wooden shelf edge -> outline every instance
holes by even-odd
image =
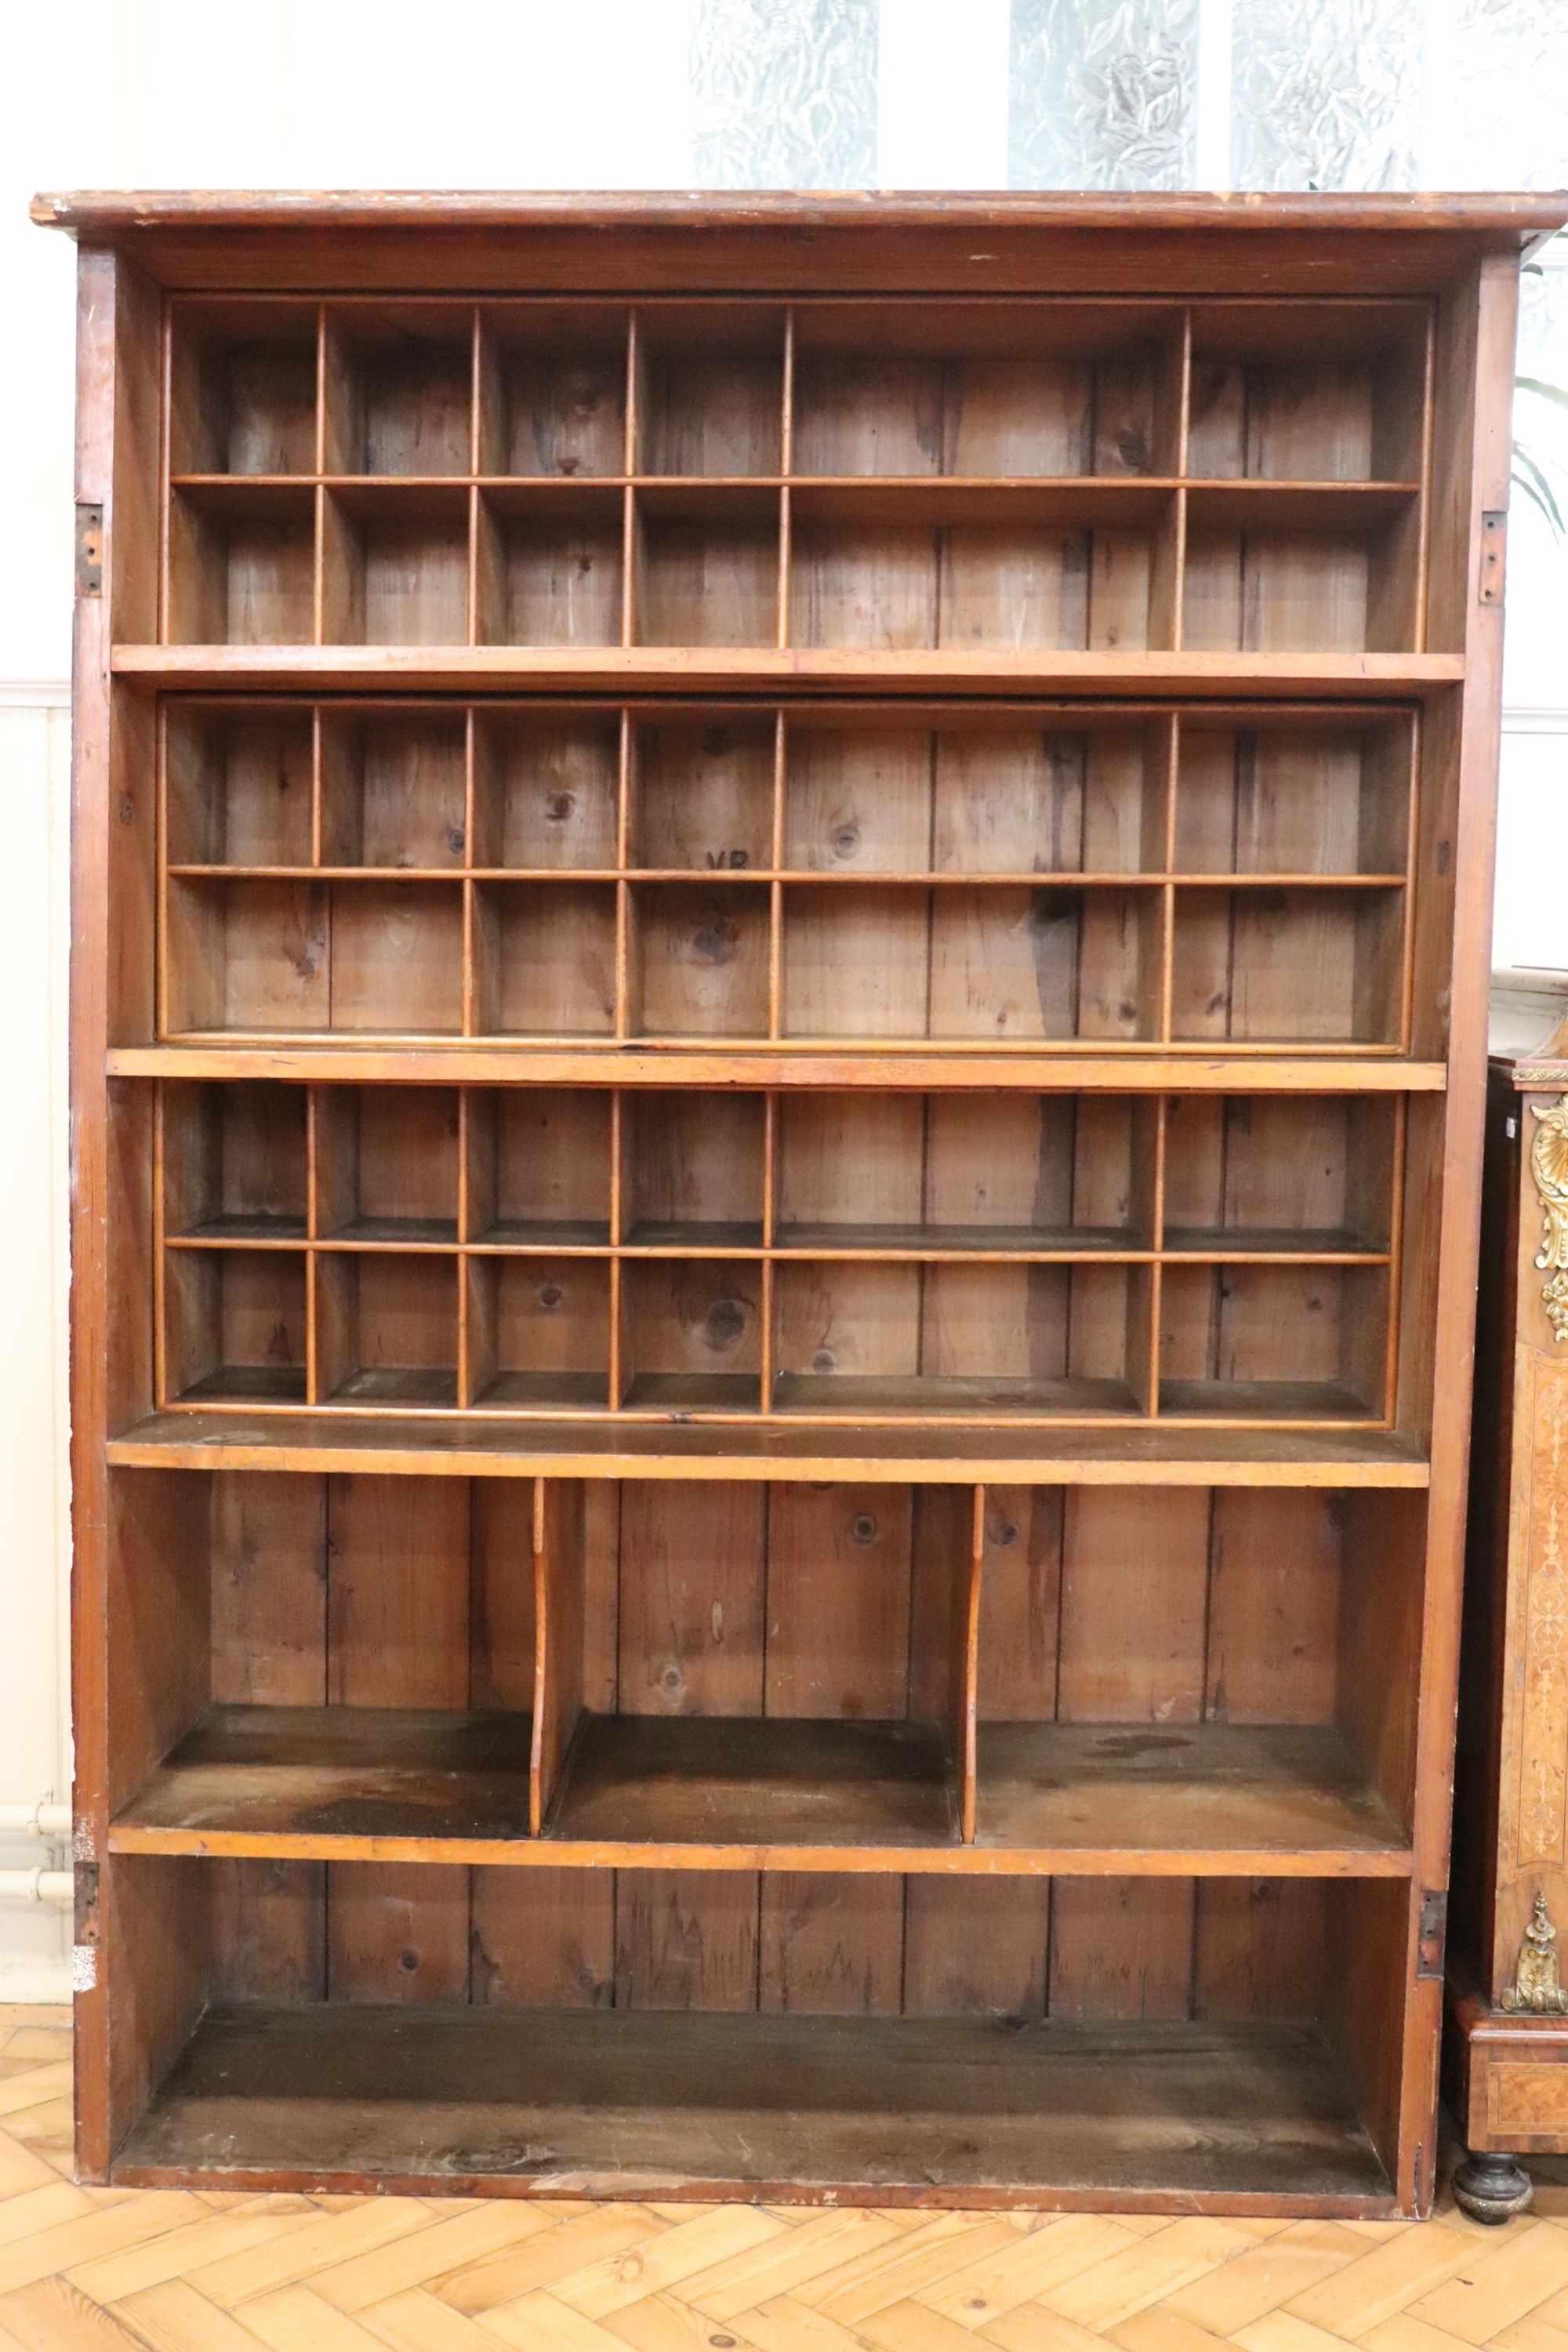
[[[228,1468],[423,1475],[896,1483],[1291,1486],[1424,1489],[1430,1482],[1428,1463],[1399,1436],[1381,1431],[1229,1431],[1108,1425],[1059,1432],[883,1428],[873,1432],[742,1426],[623,1425],[609,1416],[550,1423],[346,1413],[247,1416],[241,1412],[154,1412],[107,1443],[110,1467]]]
[[[910,1091],[1015,1088],[1038,1092],[1436,1093],[1447,1087],[1447,1065],[1390,1056],[1215,1054],[1211,1048],[1152,1048],[1118,1054],[1074,1049],[1004,1055],[984,1047],[909,1052],[724,1045],[699,1051],[632,1043],[584,1048],[449,1041],[349,1044],[340,1038],[328,1043],[178,1043],[111,1046],[105,1057],[106,1075],[114,1078],[237,1078],[350,1083],[594,1084],[624,1087],[882,1087]]]
[[[919,651],[885,654],[853,649],[461,646],[158,645],[122,642],[112,650],[115,675],[153,688],[450,690],[517,688],[616,694],[720,690],[775,693],[801,688],[843,693],[976,695],[1084,691],[1110,695],[1211,696],[1226,691],[1261,698],[1322,692],[1359,698],[1398,693],[1423,694],[1463,682],[1463,655],[1368,652],[1352,654],[1176,652]]]
[[[46,191],[33,195],[29,210],[35,224],[100,234],[166,226],[244,231],[262,227],[593,226],[684,227],[706,235],[716,226],[870,228],[952,225],[963,229],[1021,226],[1175,230],[1217,226],[1256,234],[1294,226],[1322,231],[1510,232],[1537,236],[1561,226],[1568,208],[1561,193],[1401,192],[1253,194],[1196,191],[965,193],[693,193],[682,190],[561,192],[519,191],[321,192],[292,189],[234,191],[154,188]]]
[[[110,1825],[107,1844],[113,1853],[172,1857],[373,1863],[439,1866],[795,1873],[842,1874],[904,1874],[954,1876],[1189,1877],[1408,1879],[1414,1867],[1411,1849],[1333,1846],[1283,1851],[1264,1844],[1229,1849],[1116,1846],[1102,1848],[898,1844],[730,1843],[529,1837],[508,1839],[169,1829],[128,1821]]]

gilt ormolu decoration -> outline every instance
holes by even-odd
[[[1550,1273],[1550,1278],[1542,1286],[1542,1296],[1555,1340],[1568,1339],[1568,1095],[1552,1109],[1531,1106],[1537,1124],[1531,1150],[1531,1166],[1544,1218],[1542,1243],[1534,1261],[1537,1269]]]
[[[1555,1930],[1551,1922],[1543,1891],[1536,1892],[1531,1920],[1524,1932],[1513,1982],[1501,1994],[1500,2007],[1510,2013],[1545,2014],[1568,2012],[1568,1995],[1561,1986]]]

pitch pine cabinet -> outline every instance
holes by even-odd
[[[1534,1052],[1494,1056],[1489,1072],[1483,1191],[1481,1287],[1456,1793],[1456,1859],[1447,2038],[1446,2087],[1471,2154],[1456,2177],[1456,2195],[1479,2218],[1501,2221],[1529,2203],[1531,2183],[1518,2158],[1568,2154],[1568,2001],[1558,1937],[1568,1925],[1568,1855],[1563,1836],[1568,1737],[1562,1597],[1568,1407],[1568,1043],[1561,1028]]]
[[[79,2165],[111,2181],[1394,2214],[1430,2202],[1476,1249],[1510,381],[1520,251],[1563,216],[1547,199],[83,197],[39,200],[81,244],[74,1048]]]

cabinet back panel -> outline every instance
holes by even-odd
[[[171,864],[309,865],[311,861],[312,742],[308,714],[276,719],[250,710],[205,722],[195,713],[177,708],[169,714],[165,766],[168,856]]]
[[[638,818],[631,854],[635,863],[652,868],[682,868],[709,872],[768,866],[772,862],[774,728],[768,721],[716,721],[710,723],[638,727],[635,748],[636,805]]]
[[[476,726],[475,831],[474,861],[477,866],[537,868],[609,868],[616,863],[618,730],[616,723],[584,715],[558,719],[508,715],[504,718],[479,717]]]

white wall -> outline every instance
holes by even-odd
[[[1568,181],[1568,128],[1549,60],[1568,40],[1564,0],[1423,0],[1413,48],[1407,0],[1360,0],[1339,41],[1343,0],[1300,0],[1286,13],[1303,63],[1284,100],[1248,98],[1247,58],[1279,52],[1274,0],[1153,0],[1111,12],[1093,0],[274,0],[259,10],[193,0],[82,0],[71,12],[11,9],[5,27],[6,117],[0,153],[0,311],[8,331],[0,412],[0,789],[5,823],[0,883],[0,1801],[69,1792],[64,1631],[68,1563],[64,1409],[66,692],[70,590],[73,247],[26,220],[32,191],[77,185],[648,187],[714,184],[986,186],[1081,173],[1109,184],[1229,183],[1233,158],[1270,150],[1268,185],[1480,184],[1506,167],[1530,186]],[[1508,698],[1520,715],[1506,741],[1499,961],[1568,966],[1558,877],[1568,864],[1568,685],[1563,675],[1568,563],[1543,523],[1520,513],[1512,534]],[[68,1947],[62,1921],[0,1906],[0,1999],[63,1994]],[[1175,27],[1179,102],[1139,109],[1144,18]],[[1568,299],[1542,302],[1534,288],[1529,348],[1532,371],[1568,383]],[[1042,91],[1069,90],[1058,152],[1029,116]],[[1568,419],[1537,402],[1536,438],[1568,450]],[[1307,87],[1325,56],[1338,86],[1331,107]],[[1311,142],[1349,121],[1356,136],[1331,155]],[[1391,79],[1383,16],[1409,52]],[[0,1865],[37,1858],[0,1840]],[[1113,17],[1131,47],[1110,53]]]

